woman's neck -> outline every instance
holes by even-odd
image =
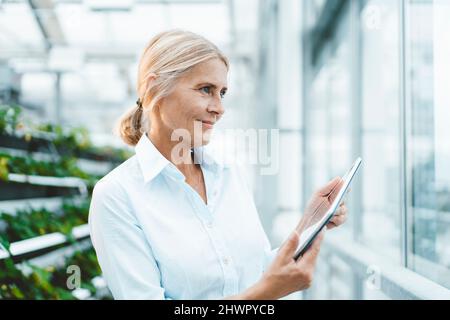
[[[158,130],[154,129],[149,132],[147,136],[163,156],[172,163],[187,177],[192,175],[196,168],[194,161],[193,153],[191,151],[191,144],[183,144],[183,142],[170,140],[171,133],[162,134],[162,130]]]

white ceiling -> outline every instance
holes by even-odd
[[[34,10],[26,0],[0,0],[0,65],[2,60],[18,72],[23,74],[21,84],[23,101],[33,105],[40,105],[47,110],[54,110],[55,92],[55,77],[52,71],[59,70],[64,72],[61,82],[61,94],[64,108],[63,115],[65,119],[76,121],[86,118],[86,125],[93,127],[103,120],[91,116],[97,107],[100,110],[111,110],[109,117],[122,113],[124,109],[135,101],[135,79],[137,71],[137,64],[141,51],[153,35],[161,31],[173,28],[181,28],[201,34],[216,44],[231,58],[245,56],[251,60],[256,56],[258,24],[258,0],[164,0],[159,1],[143,0],[93,0],[89,1],[75,0],[33,0]],[[246,77],[246,69],[235,62],[230,72],[229,87],[233,87],[233,81],[243,83],[239,78]],[[37,16],[41,21],[48,34],[46,38],[39,27]],[[47,44],[52,46],[47,51]]]

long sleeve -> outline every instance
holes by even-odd
[[[115,299],[165,299],[164,290],[161,286],[161,276],[151,248],[146,239],[143,232],[131,211],[131,206],[127,201],[126,194],[121,188],[120,184],[110,180],[98,182],[94,188],[89,215],[89,222],[92,241],[97,254],[98,260],[106,281]]]
[[[200,300],[219,299],[238,294],[258,281],[262,272],[275,256],[263,228],[251,193],[242,174],[231,165],[218,161],[205,149],[194,151],[208,160],[201,163],[208,199],[207,205],[196,191],[187,184],[182,173],[159,152],[146,135],[142,136],[135,148],[136,154],[112,170],[95,185],[90,209],[89,220],[92,241],[107,284],[115,299],[149,299]]]

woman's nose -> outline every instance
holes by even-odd
[[[208,110],[206,111],[216,113],[218,117],[220,117],[224,114],[225,110],[223,106],[221,101],[220,100],[218,101],[216,100],[208,106]]]

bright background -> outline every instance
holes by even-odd
[[[230,58],[229,91],[224,101],[227,112],[219,128],[276,128],[280,130],[279,151],[280,169],[276,175],[262,176],[258,167],[249,167],[249,177],[263,224],[274,246],[280,244],[299,219],[306,201],[315,189],[336,175],[342,175],[358,155],[365,159],[362,171],[355,182],[349,199],[350,219],[341,229],[328,233],[312,288],[291,298],[324,299],[409,299],[450,298],[450,91],[448,85],[450,81],[450,1],[446,0],[191,0],[90,0],[0,0],[0,102],[4,111],[9,106],[20,105],[22,122],[28,127],[50,123],[64,129],[51,128],[50,140],[59,137],[63,142],[56,148],[31,149],[0,139],[0,151],[9,155],[42,161],[58,161],[63,146],[71,143],[70,164],[62,163],[60,173],[32,171],[31,167],[45,164],[11,165],[12,160],[0,162],[0,173],[9,170],[10,180],[2,183],[0,235],[24,242],[10,246],[17,255],[13,262],[26,276],[19,276],[4,255],[0,275],[0,292],[2,297],[55,298],[99,298],[107,296],[81,220],[64,227],[50,225],[71,210],[61,208],[63,194],[37,191],[36,184],[18,182],[24,174],[59,176],[57,186],[68,184],[67,190],[88,179],[87,192],[81,196],[71,195],[78,203],[72,211],[84,217],[90,186],[96,179],[126,158],[119,149],[129,150],[112,132],[118,117],[136,101],[135,85],[138,60],[142,49],[155,33],[172,28],[183,28],[203,35],[220,47]],[[65,286],[64,269],[73,253],[83,252],[92,260],[79,262],[82,275],[85,269],[91,269],[83,279],[83,291],[57,290]],[[14,122],[12,110],[0,114],[6,126],[2,135],[23,135]],[[101,146],[110,146],[108,156],[96,160],[79,154],[78,149],[105,154]],[[78,225],[79,234],[73,242],[67,242],[60,232]],[[50,213],[20,214],[18,210],[47,207]],[[39,266],[33,273],[25,265],[28,260]],[[81,180],[68,182],[61,177],[76,176]],[[81,125],[85,131],[65,132]],[[40,185],[50,185],[49,179],[40,179]],[[33,292],[31,282],[41,284]],[[35,127],[28,135],[39,136]],[[76,171],[74,167],[83,169],[88,175]],[[120,157],[113,162],[111,152]]]

